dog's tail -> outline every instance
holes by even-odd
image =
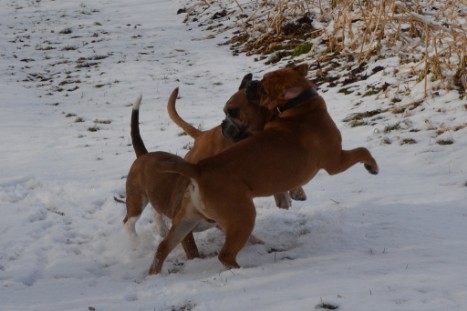
[[[161,151],[152,153],[157,155],[157,160],[156,164],[159,170],[166,172],[175,173],[186,176],[191,178],[198,179],[199,175],[199,171],[197,165],[189,162],[178,156],[173,154]]]
[[[199,136],[202,132],[191,125],[181,118],[175,108],[175,105],[176,99],[178,95],[178,88],[177,88],[172,91],[167,104],[167,108],[170,119],[171,118],[173,122],[183,129],[188,135],[195,139]]]
[[[137,157],[141,157],[140,156],[148,153],[148,152],[140,135],[139,126],[139,108],[141,104],[142,99],[142,95],[139,95],[135,102],[134,102],[132,107],[131,122],[131,138],[133,147]]]

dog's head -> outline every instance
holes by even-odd
[[[221,125],[222,129],[222,133],[225,137],[234,141],[238,141],[263,130],[265,124],[271,117],[271,112],[259,105],[259,98],[253,95],[247,97],[246,90],[249,84],[254,83],[252,79],[252,74],[247,74],[243,79],[239,87],[239,89],[227,102],[224,107],[224,111],[226,116]]]
[[[306,90],[315,86],[305,78],[308,72],[308,64],[302,64],[297,66],[285,68],[273,71],[264,75],[262,80],[258,82],[254,82],[250,83],[247,89],[248,98],[255,98],[259,99],[259,105],[268,109],[273,110],[299,95]]]

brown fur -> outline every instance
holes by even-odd
[[[264,131],[247,139],[241,141],[217,155],[192,164],[174,155],[163,152],[151,153],[160,171],[176,172],[191,178],[190,188],[192,203],[183,207],[174,218],[172,227],[164,240],[160,243],[149,271],[150,274],[159,273],[166,257],[185,235],[203,219],[213,220],[224,231],[226,238],[224,245],[219,254],[219,260],[227,267],[237,268],[236,255],[244,246],[254,227],[256,213],[253,198],[282,192],[304,184],[311,180],[321,168],[332,175],[339,173],[359,162],[364,163],[369,173],[378,174],[378,165],[367,149],[362,147],[351,150],[342,150],[340,133],[327,111],[325,103],[321,96],[313,96],[281,114],[266,124]],[[306,78],[308,66],[302,65],[297,67],[282,69],[266,74],[263,78],[258,89],[260,104],[272,111],[308,89],[310,85]]]
[[[185,192],[189,182],[189,178],[178,174],[156,171],[157,159],[148,153],[139,132],[139,106],[141,99],[139,98],[132,111],[131,126],[131,137],[137,158],[131,166],[126,183],[126,198],[127,213],[123,221],[130,235],[136,238],[135,224],[149,201],[154,209],[156,223],[159,227],[159,231],[164,235],[164,225],[161,215],[173,219],[182,205],[190,204],[190,195]],[[175,89],[170,96],[167,107],[169,115],[174,122],[195,139],[193,148],[185,155],[185,160],[191,163],[196,163],[203,159],[216,154],[234,144],[233,140],[223,137],[221,126],[217,126],[207,131],[200,131],[184,121],[178,114],[175,108],[175,104],[179,89]],[[231,108],[239,109],[241,115],[233,121],[248,132],[255,133],[261,130],[271,115],[268,110],[251,103],[246,99],[245,90],[247,82],[251,81],[251,75],[247,75],[243,79],[238,91],[226,103],[224,110]],[[188,258],[200,257],[191,231],[182,239],[182,245]],[[291,203],[287,192],[275,196],[278,207],[288,208]],[[302,188],[298,188],[291,192],[294,199],[304,199],[305,195]]]

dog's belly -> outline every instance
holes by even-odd
[[[248,185],[252,192],[253,196],[267,196],[282,192],[285,192],[298,186],[302,186],[311,180],[317,173],[320,169],[318,163],[319,158],[308,150],[301,148],[295,151],[292,147],[278,150],[275,150],[275,156],[269,155],[268,157],[259,161],[250,167],[251,170],[247,177],[243,179]]]
[[[239,196],[247,196],[251,197],[267,196],[286,191],[306,183],[314,177],[320,168],[321,157],[320,138],[315,135],[310,139],[309,131],[300,128],[294,131],[286,131],[273,129],[257,134],[250,139],[246,139],[235,144],[226,151],[198,163],[200,175],[197,179],[197,194],[193,193],[193,197],[197,203],[197,208],[202,214],[205,209],[204,204],[211,203],[219,204],[223,201],[211,202],[212,198],[227,198],[234,201]],[[205,199],[203,203],[200,198]]]
[[[300,172],[293,174],[289,171],[285,171],[275,170],[273,172],[266,174],[258,174],[258,178],[256,182],[251,184],[250,186],[253,197],[260,197],[273,195],[278,193],[285,192],[289,190],[303,185],[309,182],[316,174],[319,170],[313,169],[306,171],[304,170]]]

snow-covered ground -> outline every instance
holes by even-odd
[[[333,89],[321,90],[332,115],[341,130],[345,147],[367,146],[380,164],[381,174],[372,177],[359,165],[333,178],[322,172],[305,187],[309,200],[295,203],[289,211],[276,209],[272,198],[256,199],[258,215],[254,234],[265,241],[265,245],[247,245],[238,256],[242,269],[225,271],[215,256],[224,241],[222,233],[214,229],[195,235],[203,258],[187,262],[180,247],[169,256],[161,275],[148,277],[146,273],[160,239],[155,230],[148,207],[137,227],[143,243],[133,251],[122,227],[125,205],[115,201],[114,197],[124,196],[124,178],[134,158],[129,135],[130,103],[142,93],[141,131],[148,149],[168,151],[183,155],[191,141],[166,115],[166,101],[173,88],[180,86],[179,112],[187,120],[206,129],[218,124],[223,118],[222,107],[237,87],[244,74],[251,72],[259,79],[265,71],[274,69],[245,56],[232,56],[227,46],[217,46],[224,38],[206,39],[210,34],[190,25],[183,25],[183,15],[175,15],[184,1],[140,0],[65,1],[42,0],[13,0],[0,2],[0,132],[1,159],[0,164],[0,310],[308,310],[337,308],[341,310],[467,310],[467,129],[448,130],[440,137],[454,141],[452,145],[440,145],[432,127],[447,128],[463,124],[467,119],[466,104],[455,91],[442,91],[424,102],[424,109],[404,114],[389,114],[377,124],[352,128],[342,120],[351,113],[376,109],[378,104],[374,98],[342,94]],[[362,83],[371,83],[384,78],[382,73]],[[393,124],[401,124],[398,131],[383,131]],[[400,145],[401,140],[413,138],[418,143]],[[423,87],[415,86],[410,96],[416,97]]]

